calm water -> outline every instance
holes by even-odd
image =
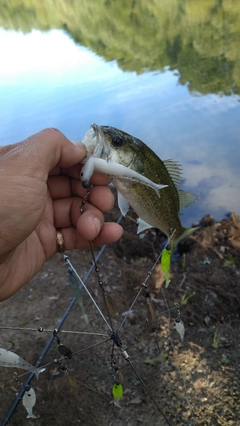
[[[219,220],[229,211],[235,211],[240,214],[240,95],[240,8],[236,1],[207,1],[195,8],[196,0],[160,2],[141,1],[130,9],[127,1],[110,2],[107,13],[103,0],[87,2],[59,1],[59,9],[50,10],[49,2],[27,2],[28,10],[22,0],[21,17],[14,9],[15,1],[10,1],[2,6],[0,1],[1,10],[0,27],[0,144],[5,145],[19,141],[47,126],[58,127],[69,139],[80,140],[92,122],[118,127],[142,139],[163,159],[173,158],[183,165],[183,188],[198,195],[198,201],[183,211],[182,222],[189,226],[200,219],[204,214],[210,213]]]

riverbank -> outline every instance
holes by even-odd
[[[158,264],[148,281],[148,288],[157,318],[156,332],[160,353],[150,327],[145,320],[149,315],[145,296],[141,295],[131,310],[130,314],[119,334],[135,368],[171,425],[215,425],[228,426],[240,424],[239,398],[240,394],[239,376],[240,270],[240,227],[237,215],[233,214],[219,223],[209,216],[205,216],[200,223],[201,229],[179,245],[180,254],[172,264],[170,275],[171,283],[166,290],[164,283],[164,276]],[[53,364],[41,374],[38,381],[34,378],[32,383],[37,395],[37,402],[33,412],[39,417],[35,420],[25,420],[27,413],[20,402],[8,424],[12,426],[26,425],[47,426],[67,425],[106,426],[165,425],[164,421],[140,383],[139,379],[118,351],[114,352],[115,361],[124,377],[124,396],[120,402],[121,408],[113,406],[111,392],[113,381],[109,368],[112,341],[84,351],[65,362],[68,374],[59,371],[58,365]],[[114,311],[112,319],[114,330],[118,328],[152,266],[164,237],[161,233],[150,230],[137,236],[135,215],[131,212],[122,222],[124,234],[120,241],[107,247],[99,262],[100,275]],[[58,254],[50,260],[33,280],[14,296],[1,304],[0,325],[36,328],[54,329],[71,301],[72,293],[67,271],[62,255]],[[9,340],[14,343],[14,351],[31,363],[35,362],[52,334],[45,332],[2,330],[0,346],[10,348]],[[76,303],[63,326],[64,330],[108,334],[108,329],[89,298],[82,292],[84,313]],[[13,369],[1,368],[1,396],[0,417],[2,421],[15,395],[18,386],[12,381]],[[60,340],[74,352],[99,342],[104,337],[66,333],[59,333]],[[86,275],[92,262],[90,250],[68,253],[72,263],[82,277]],[[182,344],[174,327],[177,311],[174,307],[175,302],[180,305],[181,318],[187,330]],[[94,298],[104,311],[101,292],[94,272],[87,283]],[[57,341],[53,343],[43,363],[51,362],[55,358],[59,358]],[[108,220],[115,220],[120,213],[115,208],[108,216]],[[85,322],[87,316],[89,324]]]

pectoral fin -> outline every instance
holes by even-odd
[[[147,229],[152,228],[152,225],[151,225],[139,218],[138,217],[137,224],[138,222],[138,227],[137,234],[138,234],[143,231]]]
[[[126,216],[127,213],[129,209],[129,205],[127,201],[119,191],[117,191],[118,197],[118,205],[122,215],[125,216]]]

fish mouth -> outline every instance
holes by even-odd
[[[86,147],[87,151],[87,155],[84,161],[85,162],[91,157],[93,156],[99,158],[101,158],[107,160],[109,152],[109,148],[108,147],[106,143],[105,145],[103,130],[102,132],[101,127],[94,123],[92,123],[90,127],[84,136],[82,142]]]

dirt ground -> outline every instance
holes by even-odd
[[[75,302],[58,335],[61,343],[73,352],[82,351],[59,364],[52,361],[61,358],[58,341],[54,340],[40,365],[50,364],[37,380],[34,375],[31,383],[38,397],[33,409],[36,419],[26,419],[26,412],[21,400],[7,424],[11,426],[56,426],[60,425],[121,426],[212,425],[231,426],[240,424],[239,396],[240,392],[239,375],[240,271],[240,227],[237,216],[233,214],[218,224],[209,215],[201,220],[201,229],[182,243],[179,248],[180,253],[171,265],[171,284],[165,289],[163,272],[158,264],[147,282],[148,289],[157,318],[155,335],[151,331],[151,316],[142,285],[150,270],[164,240],[163,234],[151,230],[137,236],[135,218],[133,213],[122,221],[124,235],[120,241],[107,247],[98,264],[111,316],[111,326],[117,331],[138,292],[143,289],[118,334],[122,342],[122,349],[127,351],[130,362],[123,358],[121,349],[114,345],[114,359],[124,381],[124,394],[118,406],[114,405],[111,391],[114,381],[110,366],[113,342],[110,338],[111,332],[85,291],[81,290],[82,308]],[[0,329],[0,346],[9,350],[14,345],[13,351],[32,364],[36,362],[52,335],[73,297],[68,271],[62,255],[58,254],[47,263],[37,276],[12,298],[2,303],[0,307],[0,326],[33,328],[29,331],[6,329]],[[17,382],[13,380],[13,374],[16,370],[20,376],[24,371],[10,368],[0,368],[0,418],[2,423],[19,388]],[[67,253],[72,263],[83,279],[93,262],[89,250]],[[87,287],[102,310],[106,313],[101,290],[94,270],[87,282]],[[186,330],[183,344],[174,326],[177,313],[174,303],[179,303],[181,316]],[[114,210],[107,216],[112,220],[116,219],[118,212]],[[148,395],[140,380],[144,382],[153,399]],[[87,348],[104,340],[109,340],[93,348]],[[27,375],[18,377],[19,383],[23,383]],[[83,334],[79,332],[100,333],[105,335]],[[50,331],[37,332],[39,326]]]

